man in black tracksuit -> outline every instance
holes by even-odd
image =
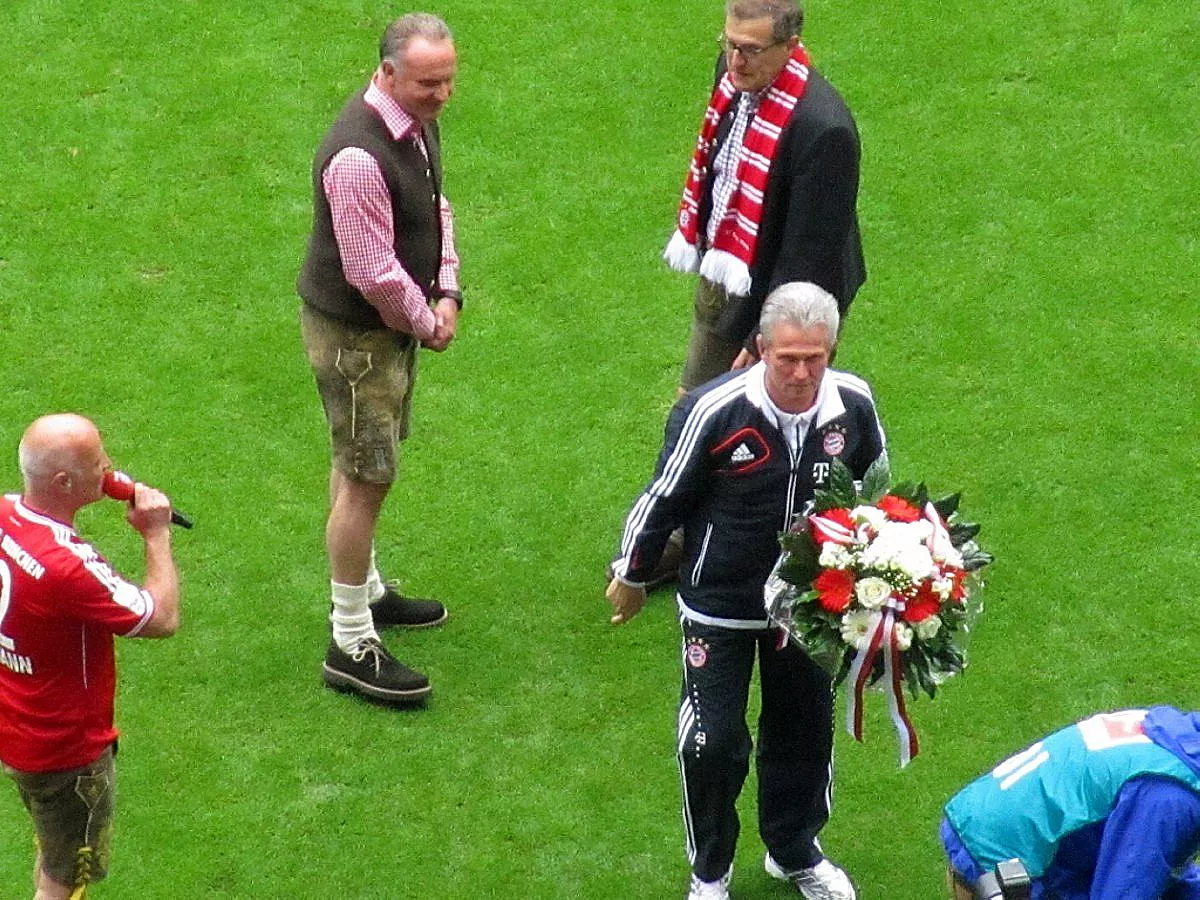
[[[724,897],[739,828],[735,802],[745,779],[752,742],[745,718],[755,653],[759,659],[762,700],[757,757],[760,831],[768,850],[766,866],[771,875],[792,881],[805,897],[855,897],[847,876],[823,857],[815,837],[827,820],[833,726],[831,678],[792,643],[779,649],[779,631],[770,628],[764,609],[763,586],[780,553],[778,536],[809,503],[816,488],[826,482],[833,459],[840,458],[859,479],[886,447],[869,386],[856,376],[826,368],[839,326],[835,299],[815,284],[791,283],[776,289],[764,304],[759,364],[723,375],[683,396],[672,411],[653,480],[631,510],[607,595],[614,608],[614,625],[635,616],[645,601],[644,585],[674,527],[684,527],[684,551],[678,598],[683,632],[683,678],[678,747],[684,790],[684,812],[694,897]]]

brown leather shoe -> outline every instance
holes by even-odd
[[[447,609],[437,600],[404,597],[390,585],[386,585],[384,596],[369,605],[375,627],[399,627],[413,629],[432,627],[442,624],[448,617]]]

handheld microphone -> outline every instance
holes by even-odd
[[[109,498],[121,501],[132,501],[135,494],[135,481],[125,473],[109,469],[104,475],[102,483],[102,491]],[[191,529],[194,523],[190,518],[172,508],[171,515],[171,523],[186,529]]]

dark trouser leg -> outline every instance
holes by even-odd
[[[730,340],[716,331],[716,325],[728,303],[729,299],[725,290],[701,277],[695,293],[693,319],[689,336],[688,355],[681,377],[681,390],[686,392],[728,371],[742,347],[740,342]]]
[[[813,866],[822,857],[815,844],[817,834],[828,820],[833,736],[833,695],[830,677],[792,643],[778,651],[775,632],[760,638],[760,674],[762,686],[762,706],[756,763],[759,782],[759,805],[760,833],[771,855],[787,871]]]
[[[754,632],[741,632],[695,624],[685,619],[683,623],[683,685],[679,718],[678,754],[683,788],[683,808],[689,858],[695,875],[706,882],[722,878],[732,864],[739,826],[735,803],[748,772],[751,741],[745,718],[755,647]]]

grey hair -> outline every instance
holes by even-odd
[[[815,284],[808,282],[791,282],[780,286],[770,293],[764,303],[760,318],[760,330],[764,344],[769,345],[773,342],[775,329],[780,322],[785,322],[799,328],[824,327],[828,335],[827,345],[832,349],[837,337],[840,321],[836,299],[827,291]]]
[[[799,36],[803,26],[803,8],[794,0],[726,0],[726,15],[739,20],[769,18],[773,21],[773,39],[781,43],[793,36]]]
[[[442,19],[430,13],[409,13],[392,22],[382,35],[379,48],[381,62],[388,61],[399,68],[403,65],[403,57],[409,43],[415,38],[420,37],[432,42],[437,42],[453,40],[450,29]]]

